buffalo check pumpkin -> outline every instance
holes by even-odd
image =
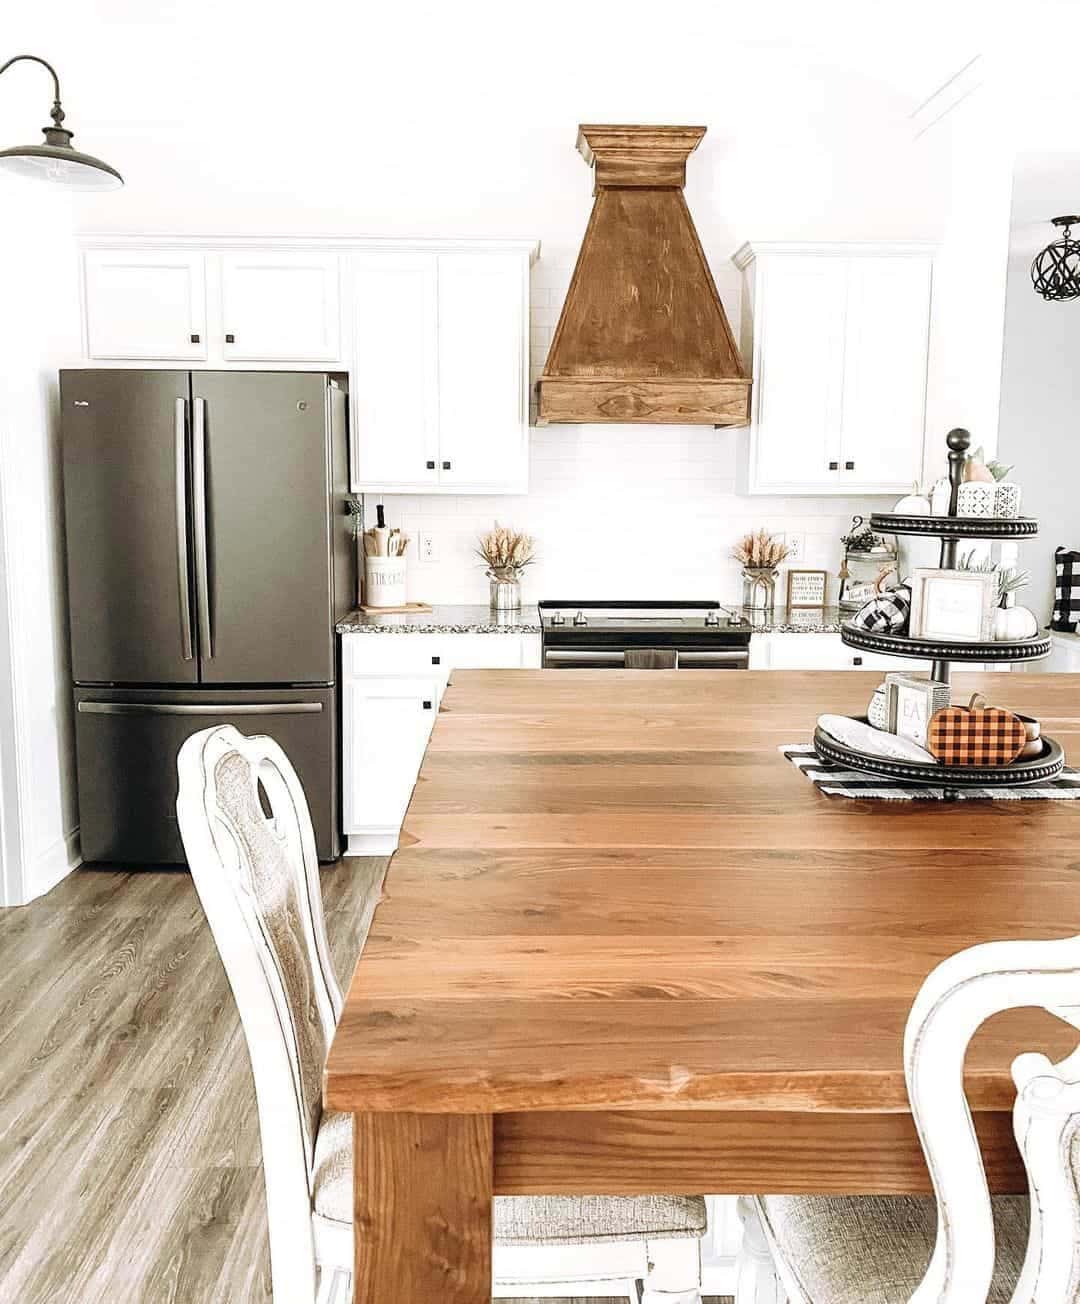
[[[928,724],[927,749],[946,766],[1002,766],[1010,764],[1021,754],[1026,742],[1026,730],[1023,721],[1016,715],[1002,708],[976,705],[981,699],[976,695],[968,706],[950,706],[935,712]]]

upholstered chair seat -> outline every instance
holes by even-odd
[[[799,1284],[806,1300],[814,1304],[906,1304],[924,1277],[934,1247],[937,1230],[937,1211],[934,1197],[814,1197],[770,1196],[757,1201],[759,1216],[775,1257]],[[1020,1196],[994,1198],[993,1213],[997,1254],[994,1280],[986,1304],[1009,1304],[1020,1273],[1028,1237],[1028,1199]]]

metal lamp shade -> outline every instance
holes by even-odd
[[[104,161],[61,144],[17,146],[0,151],[0,168],[8,172],[44,182],[86,191],[102,191],[120,188],[124,185],[122,176]]]
[[[1080,298],[1080,243],[1072,239],[1070,227],[1074,224],[1080,225],[1080,217],[1072,216],[1053,218],[1053,224],[1063,229],[1062,238],[1053,242],[1034,258],[1031,268],[1033,288],[1045,299],[1052,302],[1062,302]]]

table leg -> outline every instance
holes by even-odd
[[[491,1115],[453,1115],[357,1113],[354,1118],[355,1304],[491,1304],[493,1127]]]

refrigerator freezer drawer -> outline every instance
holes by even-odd
[[[183,741],[194,732],[221,723],[232,724],[245,734],[267,734],[283,747],[304,786],[321,861],[335,859],[340,853],[337,701],[335,688],[226,691],[201,689],[189,691],[95,689],[84,687],[75,689],[76,734],[81,840],[84,861],[145,865],[185,862],[174,809],[177,792],[176,755]]]

